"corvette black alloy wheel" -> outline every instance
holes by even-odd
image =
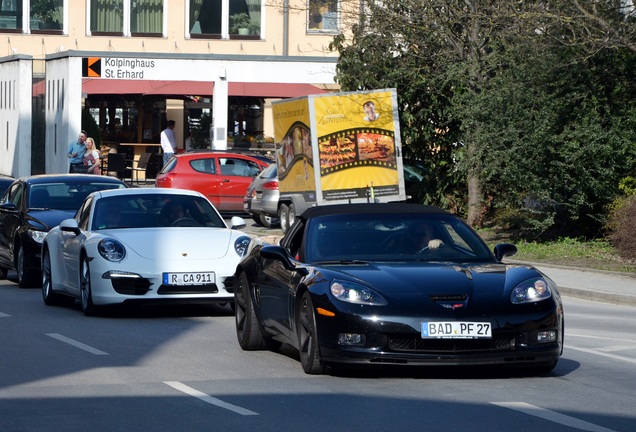
[[[249,292],[249,282],[245,273],[241,273],[238,279],[238,286],[235,292],[235,316],[237,336],[239,344],[243,350],[257,350],[267,348],[267,344],[259,327],[251,298]]]
[[[315,318],[313,305],[309,293],[305,292],[302,297],[297,317],[298,346],[301,364],[305,372],[309,374],[320,374],[324,372],[325,368],[325,364],[320,358],[317,335]]]

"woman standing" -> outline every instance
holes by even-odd
[[[95,149],[95,145],[93,137],[88,137],[85,144],[86,146],[86,151],[83,160],[84,166],[85,164],[87,174],[101,174],[100,167],[101,166],[100,159],[100,155],[99,151]]]

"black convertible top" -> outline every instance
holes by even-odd
[[[416,213],[439,214],[451,214],[440,208],[433,206],[410,203],[397,203],[370,203],[344,204],[324,205],[312,207],[308,209],[300,215],[301,219],[306,220],[316,217],[328,215],[351,214],[393,213],[395,214]]]

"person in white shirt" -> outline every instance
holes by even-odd
[[[167,123],[167,127],[161,133],[161,137],[160,141],[163,153],[163,165],[165,165],[168,161],[174,154],[176,150],[177,146],[174,130],[175,124],[175,120],[169,120]]]

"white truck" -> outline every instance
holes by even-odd
[[[397,94],[395,89],[374,90],[314,95],[272,102],[276,146],[276,158],[280,195],[277,212],[283,233],[287,231],[298,215],[311,206],[329,204],[369,202],[390,202],[406,200],[397,105]]]

